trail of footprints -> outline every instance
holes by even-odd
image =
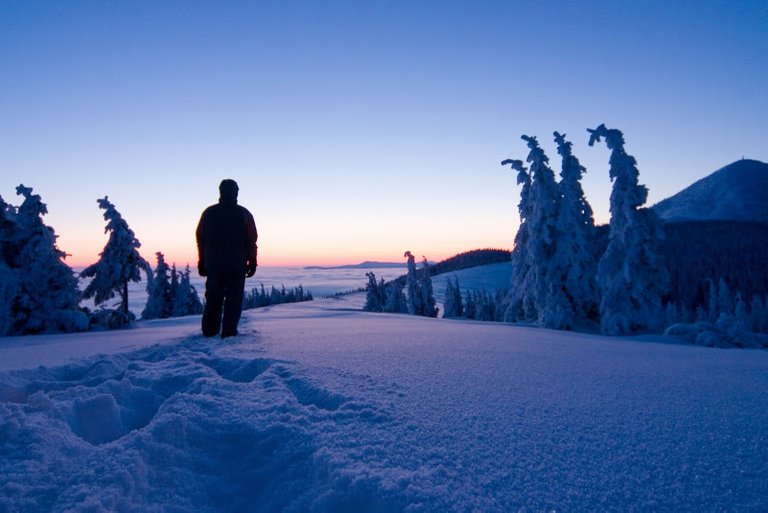
[[[73,433],[89,444],[102,445],[122,438],[149,425],[167,401],[180,394],[195,395],[200,393],[200,379],[222,379],[233,383],[245,385],[252,383],[265,373],[292,394],[300,405],[329,412],[335,411],[349,399],[317,386],[295,373],[293,363],[265,358],[252,358],[220,357],[215,354],[216,347],[201,339],[188,339],[175,344],[153,346],[125,354],[92,358],[75,364],[49,369],[44,367],[0,375],[0,402],[22,408],[35,409],[29,404],[36,394],[43,394],[53,402]],[[247,400],[248,388],[237,390]],[[254,387],[252,393],[263,393],[263,387]],[[13,384],[3,383],[5,377]]]

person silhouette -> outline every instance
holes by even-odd
[[[202,332],[205,337],[211,337],[221,332],[221,339],[239,334],[237,328],[241,314],[244,294],[245,278],[254,276],[257,265],[257,244],[258,234],[252,214],[244,207],[237,203],[239,188],[235,180],[223,179],[219,187],[220,195],[219,202],[206,208],[201,215],[196,231],[198,251],[198,271],[201,277],[206,277],[205,304],[202,320]]]

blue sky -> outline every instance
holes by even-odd
[[[652,204],[742,156],[768,161],[766,126],[768,119],[768,2],[358,2],[5,2],[0,5],[0,193],[8,203],[19,204],[13,188],[21,182],[36,189],[50,209],[46,221],[58,231],[60,248],[73,254],[72,265],[91,262],[104,245],[103,222],[95,200],[108,194],[142,241],[145,258],[163,250],[171,261],[195,263],[194,228],[203,208],[217,199],[217,185],[223,177],[239,181],[241,203],[253,210],[259,227],[262,264],[347,262],[365,259],[400,260],[405,249],[434,260],[476,247],[511,247],[517,225],[518,190],[513,173],[498,164],[503,159],[527,156],[520,134],[537,135],[557,172],[560,164],[551,132],[566,132],[587,171],[584,186],[599,221],[608,221],[608,149],[587,146],[587,129],[602,123],[624,131],[628,152],[635,156]]]

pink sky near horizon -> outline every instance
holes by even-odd
[[[350,224],[349,231],[337,228],[331,233],[297,231],[286,227],[282,233],[274,233],[271,226],[263,224],[256,219],[260,235],[258,265],[269,266],[342,265],[359,263],[364,261],[405,262],[403,255],[405,251],[412,251],[420,260],[423,256],[432,261],[438,261],[465,251],[484,248],[511,249],[517,218],[511,217],[508,223],[508,233],[491,234],[484,233],[474,237],[463,236],[453,243],[446,243],[440,234],[421,234],[405,231],[402,237],[403,243],[394,248],[387,242],[378,242],[365,237],[365,228]],[[154,266],[156,262],[156,251],[162,252],[166,261],[182,268],[188,264],[195,270],[197,257],[194,233],[196,222],[183,224],[187,235],[181,239],[168,237],[161,229],[151,226],[137,228],[126,218],[129,225],[142,245],[139,251],[144,258]],[[74,233],[58,231],[49,214],[43,220],[57,231],[59,248],[68,253],[66,263],[74,268],[84,267],[98,260],[99,255],[107,241],[107,235],[103,233],[104,223],[101,219],[101,229],[97,236],[79,230]]]

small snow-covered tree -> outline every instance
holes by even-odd
[[[403,291],[404,285],[404,281],[400,279],[393,280],[387,285],[385,293],[386,297],[386,302],[384,306],[384,311],[391,313],[407,313],[408,309],[408,303]]]
[[[453,281],[450,276],[447,281],[446,287],[443,318],[454,318],[463,316],[463,308],[461,292],[458,277],[454,277],[455,281],[455,286]]]
[[[740,294],[737,293],[736,298],[736,302],[734,308],[734,329],[738,332],[743,333],[751,331],[751,324],[749,315],[746,304],[743,300]]]
[[[415,258],[410,251],[406,251],[404,255],[407,259],[408,272],[406,278],[408,289],[408,314],[432,317],[436,317],[438,312],[434,297],[432,283],[428,264],[426,258],[424,258],[424,266],[420,273],[416,270]]]
[[[419,288],[421,293],[423,309],[420,315],[428,317],[437,317],[438,313],[438,310],[434,296],[433,288],[429,266],[429,265],[425,257],[423,261],[422,275],[419,284]]]
[[[419,289],[415,259],[414,255],[409,251],[405,251],[404,256],[407,260],[407,278],[406,276],[407,286],[408,313],[412,315],[419,315],[423,311],[422,298]]]
[[[164,256],[162,252],[156,252],[157,264],[154,273],[154,277],[148,276],[147,283],[147,290],[148,296],[147,303],[141,315],[142,319],[152,319],[169,317],[171,313],[171,296],[169,276],[169,267],[165,261]]]
[[[590,130],[590,146],[604,138],[610,151],[610,175],[613,185],[610,201],[610,223],[609,244],[598,265],[598,283],[602,291],[601,312],[601,329],[605,334],[618,335],[641,330],[660,330],[664,321],[662,298],[668,287],[669,277],[660,248],[664,233],[660,220],[653,210],[641,207],[647,201],[648,189],[638,183],[639,172],[634,158],[626,153],[622,131],[607,128],[602,124],[594,130]]]
[[[54,230],[43,223],[42,216],[47,214],[47,207],[41,200],[40,196],[32,193],[33,189],[20,184],[16,189],[17,194],[25,198],[15,217],[18,228],[13,245],[13,252],[17,252],[18,256],[9,268],[15,270],[16,295],[11,302],[10,312],[11,320],[9,332],[22,334],[53,330],[60,331],[80,331],[88,328],[87,316],[79,309],[79,291],[77,287],[77,280],[71,268],[64,263],[66,253],[58,249]]]
[[[179,283],[176,292],[172,299],[171,316],[175,317],[201,314],[203,310],[203,306],[195,287],[191,284],[189,264],[181,274],[180,272]],[[299,286],[298,291],[299,293],[297,301],[304,301],[303,287]]]
[[[179,274],[176,269],[175,262],[171,266],[169,289],[170,304],[172,304],[174,300],[178,293],[180,278]],[[169,306],[169,311],[173,307]]]
[[[383,285],[378,282],[374,272],[369,272],[365,274],[369,281],[366,285],[366,302],[363,308],[364,311],[373,312],[380,312],[384,311],[384,305],[386,300]]]
[[[733,298],[732,293],[727,283],[721,277],[718,288],[717,297],[718,312],[733,313],[735,308],[735,302]]]
[[[83,297],[87,299],[93,297],[96,305],[100,305],[112,298],[117,294],[120,298],[119,308],[126,320],[133,318],[128,309],[128,282],[140,282],[142,269],[149,277],[152,271],[149,264],[139,254],[138,249],[141,245],[131,229],[112,203],[105,197],[97,201],[100,208],[104,210],[104,218],[107,222],[104,232],[109,234],[109,238],[97,262],[89,266],[80,273],[80,278],[93,278],[83,292]]]
[[[477,311],[477,306],[475,301],[474,296],[470,290],[467,290],[465,294],[464,307],[464,317],[468,319],[475,319]]]

